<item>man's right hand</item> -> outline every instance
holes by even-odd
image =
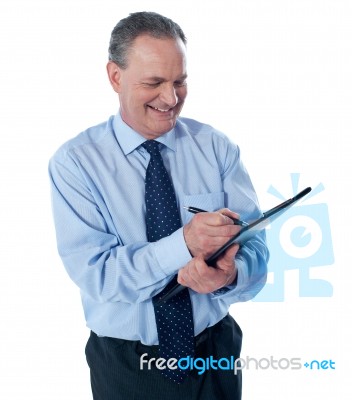
[[[216,251],[240,230],[240,226],[234,224],[234,223],[229,217],[238,219],[239,215],[227,209],[222,209],[216,212],[206,212],[196,214],[189,223],[184,226],[184,235],[187,246],[193,257],[201,256],[205,259],[209,258]]]

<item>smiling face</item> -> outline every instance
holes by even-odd
[[[121,116],[125,123],[147,139],[156,139],[173,128],[180,113],[187,95],[186,74],[186,47],[180,39],[157,39],[147,35],[137,37],[128,53],[128,65],[126,69],[122,69],[113,62],[108,63],[107,68],[110,81],[114,89],[119,94]]]

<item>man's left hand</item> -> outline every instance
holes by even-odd
[[[237,275],[237,270],[234,259],[240,245],[232,245],[218,258],[214,268],[207,265],[201,256],[194,257],[187,265],[178,272],[178,282],[182,285],[190,288],[199,293],[210,293],[222,287],[229,285],[234,282]]]

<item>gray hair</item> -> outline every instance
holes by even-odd
[[[127,55],[135,39],[142,34],[147,34],[155,38],[162,39],[175,39],[180,38],[186,46],[187,41],[186,37],[179,25],[170,19],[154,12],[137,12],[131,14],[117,23],[112,32],[111,35],[109,47],[109,60],[115,62],[121,69],[126,69],[128,65]]]

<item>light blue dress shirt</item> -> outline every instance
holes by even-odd
[[[144,190],[144,178],[150,155],[141,145],[146,140],[125,124],[118,113],[106,122],[85,131],[63,145],[50,160],[49,168],[52,191],[52,201],[59,254],[70,277],[80,289],[87,326],[98,335],[140,341],[148,346],[158,343],[154,312],[151,298],[163,288],[177,271],[191,259],[181,228],[168,237],[149,244],[146,237]],[[242,220],[256,219],[260,214],[256,195],[247,172],[240,159],[239,148],[224,135],[211,127],[186,118],[179,118],[175,128],[158,139],[163,144],[161,154],[174,186],[183,226],[194,216],[181,207],[192,206],[212,211],[227,207],[240,214]],[[232,303],[249,300],[259,292],[265,283],[268,254],[263,233],[242,246],[236,256],[238,275],[237,284],[211,294],[199,294],[190,290],[193,309],[196,335],[223,319]]]

